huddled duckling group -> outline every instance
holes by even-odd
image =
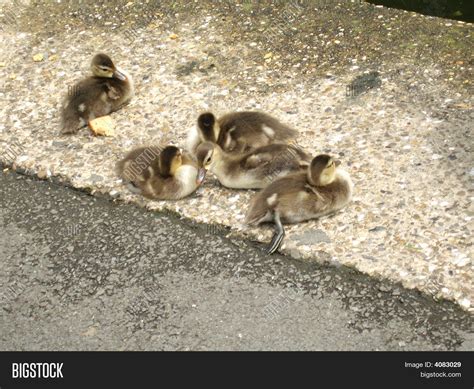
[[[150,199],[165,200],[177,200],[190,195],[202,184],[208,171],[212,172],[223,186],[235,189],[262,189],[251,201],[245,220],[249,226],[271,221],[275,226],[275,232],[268,250],[270,254],[278,250],[285,235],[283,223],[296,223],[330,214],[339,210],[350,202],[353,186],[350,175],[339,167],[339,162],[329,155],[321,154],[313,158],[290,142],[297,135],[296,131],[265,112],[231,112],[217,119],[210,111],[199,115],[196,126],[188,133],[187,152],[173,145],[140,147],[129,152],[116,166],[117,175],[135,191]],[[133,80],[127,73],[116,68],[110,58],[104,54],[97,54],[92,61],[92,76],[78,83],[73,90],[79,91],[67,97],[62,113],[62,134],[75,133],[93,119],[109,114],[126,104],[133,96]]]

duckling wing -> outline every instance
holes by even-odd
[[[305,187],[306,191],[310,193],[314,194],[319,201],[324,202],[324,198],[323,197],[318,191],[318,190],[309,184],[306,184]]]
[[[308,166],[311,159],[309,155],[299,148],[282,144],[271,144],[266,146],[261,147],[256,150],[249,153],[242,159],[241,164],[242,168],[248,170],[258,169],[259,172],[264,175],[283,175],[291,171],[298,171]]]
[[[141,147],[134,149],[127,154],[124,159],[118,162],[116,166],[116,172],[121,178],[127,181],[134,182],[137,186],[140,182],[148,179],[158,171],[158,158],[162,148],[155,146],[151,146],[147,147]]]
[[[94,102],[100,99],[100,95],[104,92],[102,89],[92,77],[81,81],[69,89],[63,104],[63,108],[61,114],[61,121],[62,123],[61,134],[70,134],[75,133],[82,127],[86,126],[90,118],[91,109]]]
[[[267,137],[266,134],[257,132],[251,132],[247,134],[241,131],[236,131],[236,127],[234,127],[227,132],[221,131],[217,142],[226,152],[235,153],[241,153],[250,151],[262,147],[271,143],[271,138]]]
[[[107,91],[104,82],[100,79],[95,78],[91,77],[81,81],[74,86],[68,93],[69,99],[69,105],[76,107],[82,103],[88,103],[96,101],[100,98],[103,93]]]
[[[245,223],[249,225],[257,225],[266,221],[271,221],[271,209],[267,201],[267,196],[264,190],[255,195],[250,204],[245,217]]]
[[[112,100],[117,100],[121,98],[122,96],[117,88],[114,87],[108,83],[104,85],[106,85],[107,93],[108,98],[109,98]]]
[[[224,115],[218,119],[220,130],[217,142],[226,152],[244,152],[248,150],[252,150],[270,144],[275,141],[283,141],[296,136],[297,132],[277,119],[263,112],[251,111],[245,111],[241,112],[235,112]]]
[[[297,196],[295,196],[300,205],[301,210],[303,211],[300,220],[317,217],[329,213],[334,206],[331,194],[324,190],[321,190],[308,183],[302,187]],[[294,202],[292,199],[288,199],[285,207],[290,208]]]
[[[98,105],[104,105],[102,98],[108,90],[104,82],[94,78],[90,78],[77,83],[68,93],[68,97],[63,111],[71,113],[78,117],[82,117],[89,121],[89,113],[95,110],[94,108]]]
[[[288,153],[293,155],[295,159],[297,159],[300,166],[303,167],[307,167],[310,165],[312,158],[308,153],[304,151],[301,147],[293,145],[288,145]]]
[[[294,137],[297,135],[297,131],[285,124],[284,124],[277,119],[270,115],[264,113],[258,112],[259,116],[258,116],[262,122],[262,131],[273,140],[280,141],[289,139]]]
[[[288,206],[291,211],[295,206],[295,201],[298,197],[298,193],[303,190],[306,180],[306,173],[304,172],[290,174],[274,181],[253,197],[246,215],[245,222],[251,225],[273,220],[272,219],[272,211],[276,209],[286,213]]]
[[[275,158],[269,153],[261,153],[257,154],[252,154],[246,158],[244,160],[243,167],[248,170],[254,169],[258,167],[261,167],[267,164],[271,163],[271,161]]]
[[[113,79],[93,78],[90,85],[88,95],[86,99],[89,103],[87,105],[91,107],[91,110],[96,117],[102,116],[108,114],[115,109],[118,103],[123,97],[123,92],[120,87]]]
[[[221,131],[226,132],[233,128],[235,129],[234,138],[242,136],[246,137],[257,133],[264,134],[271,140],[282,140],[287,139],[296,135],[296,131],[288,126],[282,123],[277,119],[266,113],[255,111],[243,111],[241,112],[235,112],[227,114],[219,118],[219,124],[221,128]]]

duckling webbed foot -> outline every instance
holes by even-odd
[[[280,218],[279,213],[275,211],[273,217],[275,225],[275,233],[273,236],[268,249],[266,253],[270,255],[276,252],[279,248],[285,236],[285,232],[282,224]]]

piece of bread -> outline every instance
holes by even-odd
[[[93,133],[96,135],[110,136],[114,136],[115,134],[115,126],[113,121],[111,117],[109,116],[102,116],[90,121],[89,122],[89,126]]]

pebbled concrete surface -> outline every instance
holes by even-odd
[[[472,237],[474,233],[473,95],[472,91],[473,67],[472,49],[473,25],[381,7],[354,0],[317,0],[305,2],[203,1],[91,0],[53,2],[46,0],[1,0],[0,11],[0,162],[39,178],[51,177],[70,185],[119,198],[154,210],[174,212],[195,222],[230,227],[228,235],[268,243],[272,233],[268,227],[248,228],[242,222],[253,191],[234,191],[219,187],[210,175],[198,193],[178,202],[149,201],[130,192],[116,176],[113,165],[133,147],[161,143],[185,144],[186,130],[195,124],[198,113],[210,109],[218,115],[234,110],[264,110],[299,130],[298,144],[312,155],[322,152],[337,155],[354,180],[356,190],[352,204],[334,216],[288,226],[281,252],[299,259],[341,264],[380,279],[389,279],[435,297],[456,301],[465,311],[474,312],[474,270]],[[117,137],[93,137],[86,129],[73,137],[58,137],[59,115],[62,98],[76,82],[89,72],[89,60],[96,51],[107,51],[118,65],[134,75],[136,96],[126,108],[113,114]],[[368,91],[359,81],[367,72],[379,74]]]
[[[406,290],[396,284],[379,282],[343,267],[330,267],[311,262],[301,262],[280,255],[267,257],[261,246],[225,238],[225,231],[209,226],[187,224],[173,215],[148,212],[138,207],[91,196],[47,181],[42,182],[4,170],[0,180],[0,350],[470,350],[474,348],[471,316],[450,302],[436,302],[412,290]]]

